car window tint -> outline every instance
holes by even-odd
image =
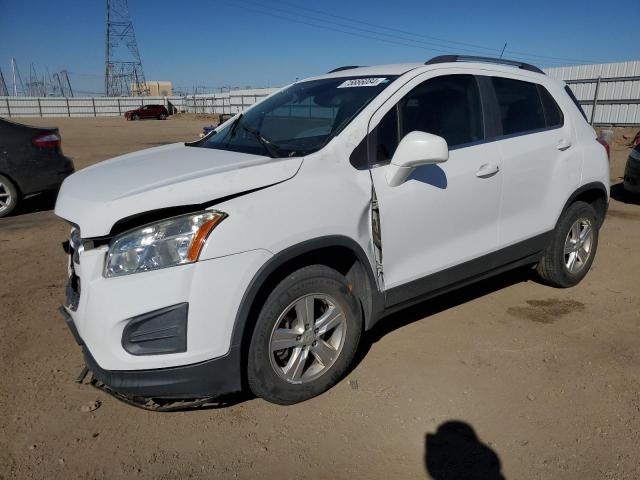
[[[512,79],[497,77],[492,77],[492,82],[494,87],[500,110],[502,124],[503,134],[508,135],[527,132],[544,128],[546,125],[543,108],[536,84]]]
[[[376,163],[382,163],[390,161],[398,144],[398,125],[397,104],[386,114],[372,133],[371,138],[375,140],[373,150]]]
[[[563,126],[563,115],[561,109],[546,88],[541,85],[537,85],[538,90],[542,101],[544,111],[546,127],[550,128],[555,127]]]
[[[441,136],[447,141],[449,148],[483,140],[484,136],[479,88],[473,75],[448,75],[427,80],[413,89],[391,110],[386,114],[373,132],[375,140],[375,157],[377,163],[389,161],[393,155],[400,139],[412,131],[421,131]]]
[[[421,131],[434,134],[445,138],[449,147],[475,142],[483,139],[481,104],[479,91],[475,78],[470,75],[449,75],[435,78],[427,81],[415,88],[399,104],[400,118],[400,129],[402,137],[413,131]]]

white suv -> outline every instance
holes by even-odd
[[[542,281],[561,288],[577,284],[586,274],[595,256],[599,231],[608,207],[609,173],[606,153],[567,87],[529,64],[493,59],[446,56],[421,64],[345,67],[288,86],[223,124],[200,141],[162,146],[122,156],[75,173],[63,183],[55,213],[71,223],[68,301],[62,311],[94,376],[113,390],[129,397],[198,398],[247,389],[268,401],[285,404],[306,400],[328,389],[344,375],[353,359],[361,334],[393,311],[517,266],[535,265]]]

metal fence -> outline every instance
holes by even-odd
[[[159,97],[0,97],[0,116],[9,117],[63,117],[118,116],[129,110],[137,108],[145,104],[162,104],[181,112],[215,114],[236,114],[277,90],[276,88],[238,90],[208,95]],[[608,125],[631,126],[640,125],[640,61],[552,68],[545,69],[547,75],[565,81],[573,91],[591,122],[597,125]]]
[[[210,114],[214,113],[221,114],[234,114],[239,113],[263,98],[278,90],[278,88],[264,88],[266,89],[241,90],[206,96],[200,95],[183,97],[183,102],[182,104],[184,111],[191,113],[201,113]]]
[[[0,97],[0,117],[80,117],[121,116],[124,112],[149,104],[160,104],[177,112],[220,114],[235,114],[254,104],[254,103],[277,90],[277,88],[239,90],[209,95],[157,97],[7,97]]]
[[[565,81],[570,87],[579,101],[591,123],[597,125],[633,126],[640,125],[640,61],[561,67],[545,69],[545,73],[550,76]]]

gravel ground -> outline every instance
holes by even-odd
[[[576,288],[560,290],[539,285],[527,269],[502,275],[394,315],[367,336],[354,371],[327,394],[292,407],[275,406],[258,399],[239,397],[223,408],[175,413],[154,413],[131,407],[88,385],[73,383],[83,364],[81,354],[56,309],[62,303],[67,261],[59,244],[68,236],[68,226],[52,214],[50,201],[31,202],[14,217],[0,220],[0,409],[0,478],[217,478],[329,478],[372,479],[471,478],[500,478],[555,479],[636,479],[640,477],[640,252],[640,204],[622,195],[620,186],[614,186],[609,215],[602,231],[598,253],[590,275]],[[194,137],[209,120],[186,117],[159,121],[126,122],[119,118],[35,119],[28,123],[60,126],[65,150],[81,168],[121,153]],[[621,132],[613,150],[612,184],[619,183],[628,150],[620,138]]]

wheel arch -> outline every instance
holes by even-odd
[[[377,314],[381,310],[384,303],[368,258],[362,247],[353,239],[338,234],[311,239],[287,248],[272,257],[254,276],[244,293],[236,313],[231,340],[231,347],[240,347],[242,363],[246,362],[248,345],[261,307],[275,285],[295,270],[312,264],[321,264],[335,269],[349,279],[352,290],[361,303],[364,315],[365,329],[372,325]],[[247,372],[243,364],[242,373]]]
[[[592,205],[596,212],[601,226],[604,221],[608,207],[608,199],[609,197],[608,190],[602,182],[591,182],[581,186],[572,193],[565,203],[556,221],[556,224],[569,206],[577,201],[583,201]]]

